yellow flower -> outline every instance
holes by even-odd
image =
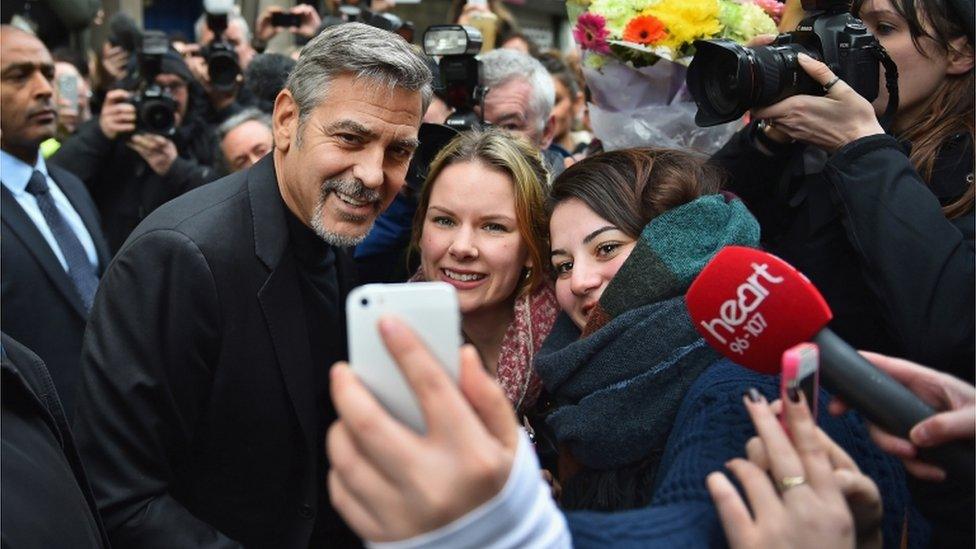
[[[657,44],[669,47],[678,56],[682,55],[684,50],[696,39],[709,38],[714,36],[721,31],[721,25],[718,18],[720,10],[718,0],[663,0],[643,11],[642,15],[652,15],[664,23],[668,32],[668,37]]]

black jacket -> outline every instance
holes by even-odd
[[[868,136],[846,145],[824,162],[815,148],[798,145],[780,147],[771,158],[754,147],[755,123],[736,134],[711,160],[726,169],[731,177],[727,188],[741,197],[760,221],[764,246],[805,273],[823,294],[835,315],[830,327],[853,346],[913,360],[971,381],[974,375],[974,213],[947,221],[940,208],[965,192],[973,170],[973,143],[963,135],[943,146],[931,188],[925,184],[910,163],[902,145],[888,135]]]
[[[2,449],[0,453],[2,488],[0,498],[0,535],[4,547],[49,547],[94,548],[108,547],[108,540],[98,516],[95,503],[54,385],[41,358],[5,334],[0,334],[0,380],[2,411]]]
[[[317,435],[319,410],[332,404],[316,398],[314,369],[331,366],[312,364],[296,259],[293,254],[271,154],[255,166],[184,195],[156,210],[132,234],[108,268],[94,306],[83,352],[82,383],[74,429],[111,542],[118,547],[307,547],[316,518],[339,521],[331,508],[315,504],[325,488],[318,475],[325,444]],[[351,285],[346,276],[353,271],[346,256],[339,254],[337,265],[341,304]]]
[[[97,117],[82,124],[74,135],[65,140],[49,161],[72,172],[85,182],[101,214],[105,234],[112,252],[116,252],[131,232],[145,217],[162,204],[213,179],[215,175],[213,169],[215,145],[214,129],[196,117],[188,117],[186,124],[180,127],[173,139],[179,154],[168,172],[162,176],[155,173],[137,153],[126,146],[126,140],[122,138],[111,140],[102,133]]]
[[[0,217],[2,224],[0,232],[0,298],[2,305],[0,329],[36,352],[45,362],[61,396],[64,407],[70,418],[74,404],[74,398],[80,375],[80,357],[87,313],[70,278],[43,236],[6,187],[0,186]],[[109,264],[109,251],[101,231],[98,213],[82,182],[66,171],[49,164],[48,171],[82,219],[96,247],[100,273]]]

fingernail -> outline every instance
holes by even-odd
[[[797,55],[798,59],[799,58],[813,59],[808,54],[801,52],[800,51]]]
[[[790,401],[794,403],[800,403],[800,394],[796,387],[789,387],[787,390],[787,395]]]
[[[382,335],[389,337],[397,335],[400,329],[399,323],[392,318],[387,316],[384,316],[379,319],[378,327]]]
[[[758,403],[762,401],[762,396],[756,388],[749,388],[744,395],[748,400],[754,403]]]
[[[923,423],[922,425],[918,425],[909,432],[909,439],[917,445],[921,445],[925,444],[929,442],[930,435],[929,431]]]

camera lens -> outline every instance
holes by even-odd
[[[142,117],[147,129],[154,132],[165,133],[174,126],[175,122],[174,112],[166,105],[154,102],[150,102],[144,106]]]
[[[360,301],[361,305],[364,307],[368,306],[369,302],[368,298],[362,298]]]
[[[214,46],[207,60],[208,64],[208,72],[212,85],[218,89],[225,90],[232,89],[236,84],[238,75],[242,73],[237,61],[236,53],[222,48],[217,48]]]
[[[687,78],[688,89],[698,105],[698,110],[695,119],[698,126],[711,126],[731,121],[743,115],[749,107],[750,100],[754,93],[753,75],[755,71],[752,50],[747,49],[730,40],[719,39],[715,40],[700,40],[695,42],[696,53],[688,69]]]
[[[709,60],[705,70],[708,76],[705,82],[705,94],[713,109],[721,116],[726,116],[734,114],[742,92],[738,72],[738,60],[731,56],[718,56]]]

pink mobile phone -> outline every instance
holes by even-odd
[[[801,343],[785,351],[782,356],[781,387],[781,399],[788,399],[788,389],[794,388],[803,392],[815,421],[817,414],[817,398],[819,387],[819,351],[817,345],[812,343]]]

